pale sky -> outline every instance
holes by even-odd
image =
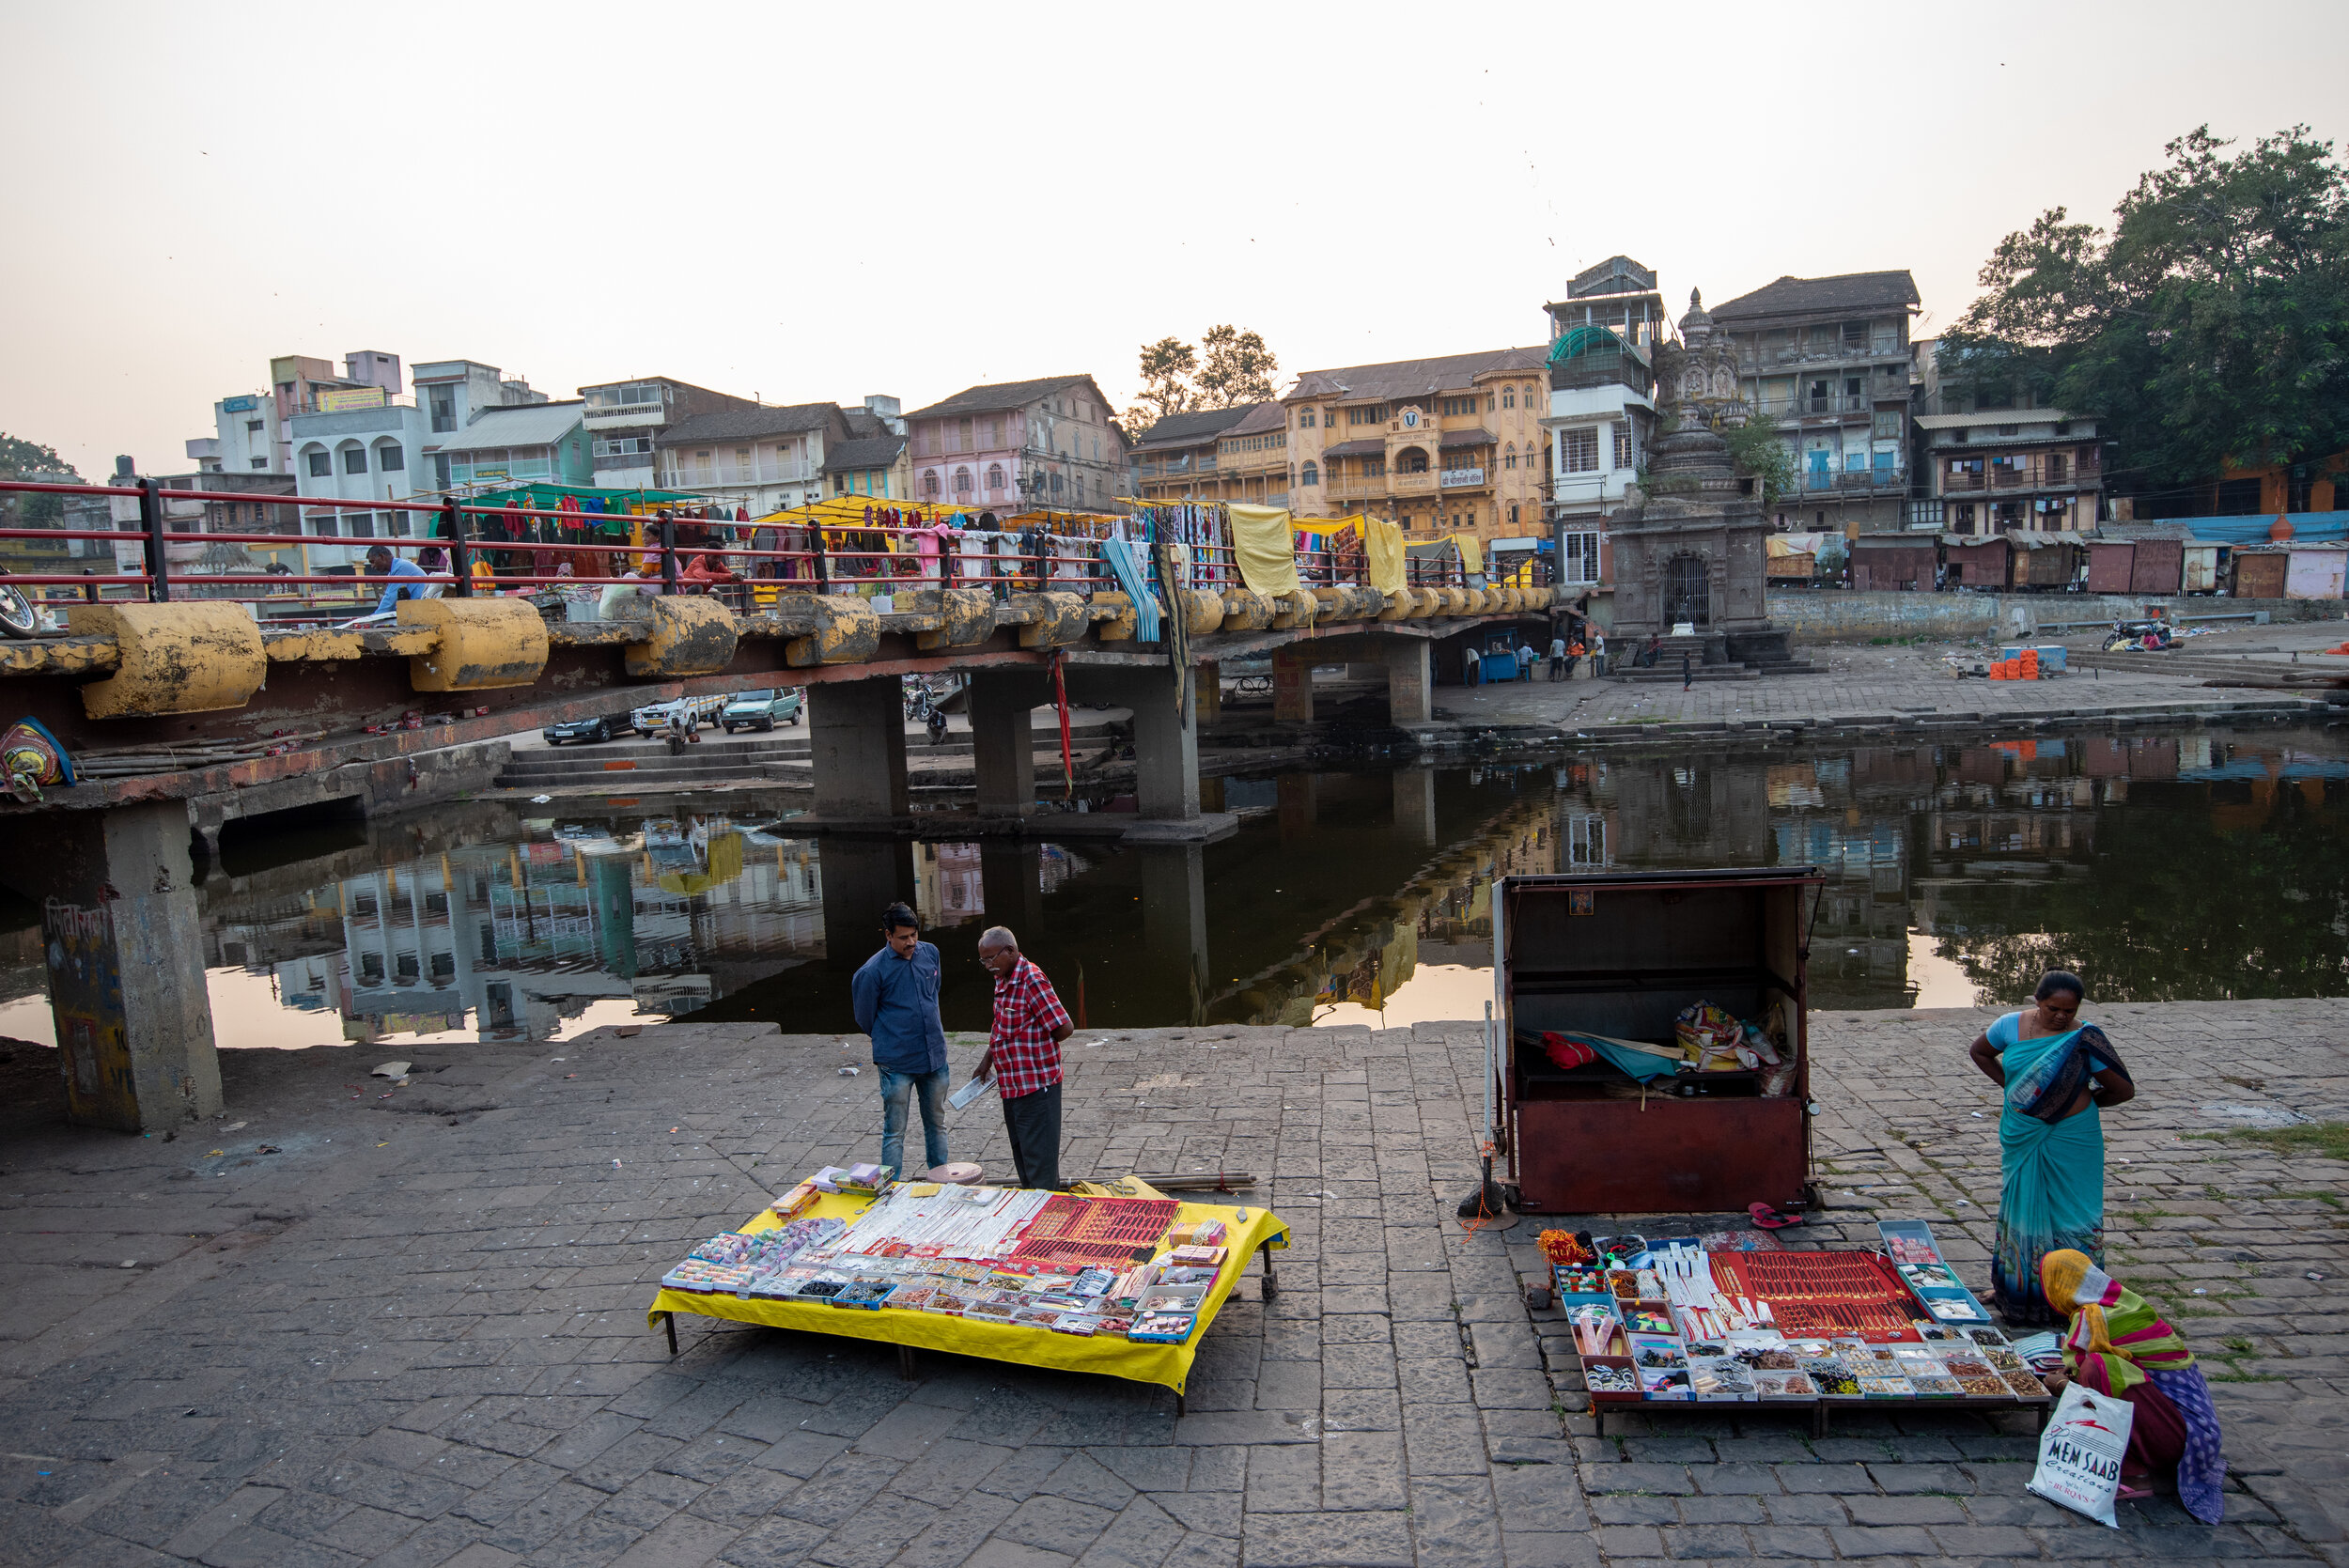
[[[1908,267],[1920,284],[1925,335],[1962,311],[1990,247],[2052,204],[2101,220],[2170,139],[2201,123],[2244,141],[2298,121],[2349,139],[2349,4],[1843,5],[1357,7],[552,4],[218,6],[0,0],[0,144],[10,151],[10,233],[0,252],[0,430],[53,444],[93,478],[127,452],[149,474],[184,471],[184,439],[210,434],[213,399],[262,388],[272,354],[480,359],[561,398],[592,382],[659,373],[778,403],[896,394],[910,410],[974,382],[1090,371],[1120,406],[1134,393],[1137,346],[1228,320],[1266,334],[1283,372],[1541,342],[1542,310],[1578,269],[1620,251],[1655,267],[1676,313],[1695,285],[1715,303],[1779,277]]]

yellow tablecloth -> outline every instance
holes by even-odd
[[[1226,1259],[1202,1304],[1193,1332],[1184,1343],[1136,1343],[1116,1336],[1080,1337],[1039,1328],[976,1322],[952,1315],[888,1309],[860,1310],[804,1302],[661,1288],[647,1311],[647,1327],[658,1327],[663,1313],[688,1313],[912,1346],[1037,1366],[1101,1374],[1184,1389],[1190,1366],[1208,1327],[1258,1248],[1287,1248],[1288,1227],[1264,1208],[1247,1204],[1247,1221],[1237,1219],[1238,1207],[1183,1203],[1176,1223],[1220,1219],[1226,1225]],[[871,1205],[872,1199],[825,1195],[801,1216],[851,1220]],[[739,1227],[744,1234],[771,1229],[783,1222],[770,1210],[763,1210]]]

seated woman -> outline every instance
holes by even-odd
[[[1998,1018],[1968,1048],[1973,1064],[2003,1088],[2005,1101],[1999,1127],[2003,1184],[1992,1267],[1993,1301],[2010,1324],[2036,1327],[2060,1321],[2041,1293],[2040,1260],[2052,1251],[2072,1248],[2102,1263],[2105,1165],[2100,1109],[2126,1103],[2136,1093],[2126,1067],[2101,1030],[2077,1018],[2085,989],[2077,975],[2049,970],[2036,989],[2033,1006]]]
[[[2070,1318],[2062,1342],[2066,1372],[2047,1379],[2059,1391],[2067,1376],[2098,1392],[2133,1405],[2130,1442],[2123,1462],[2123,1495],[2140,1495],[2173,1482],[2180,1502],[2198,1519],[2212,1526],[2221,1522],[2224,1467],[2218,1419],[2203,1377],[2180,1335],[2139,1296],[2107,1276],[2082,1252],[2067,1250],[2048,1253],[2040,1266],[2046,1303]]]

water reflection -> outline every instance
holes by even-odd
[[[1216,846],[1125,848],[1112,841],[939,843],[793,837],[789,819],[630,814],[524,817],[481,803],[283,844],[278,865],[235,849],[204,888],[206,955],[222,1044],[272,1046],[412,1039],[552,1039],[629,1017],[750,1018],[818,1033],[852,1031],[847,977],[876,947],[880,908],[911,902],[947,959],[942,1008],[950,1029],[984,1030],[989,1002],[974,943],[986,924],[1011,924],[1089,1030],[1202,1021],[1395,1023],[1478,1016],[1489,992],[1490,883],[1498,875],[1592,867],[1810,863],[1827,873],[1809,963],[1814,1006],[1894,1007],[2015,999],[2050,964],[2078,969],[2097,1000],[2337,994],[2349,989],[2349,754],[2339,732],[2315,729],[1855,748],[1774,756],[1719,753],[1555,757],[1523,765],[1310,773],[1219,781],[1240,832]],[[50,1039],[37,943],[23,932],[0,936],[1,1033]]]

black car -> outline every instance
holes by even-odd
[[[597,742],[606,741],[631,729],[626,716],[607,716],[555,723],[542,730],[543,738],[551,747],[568,740]]]

